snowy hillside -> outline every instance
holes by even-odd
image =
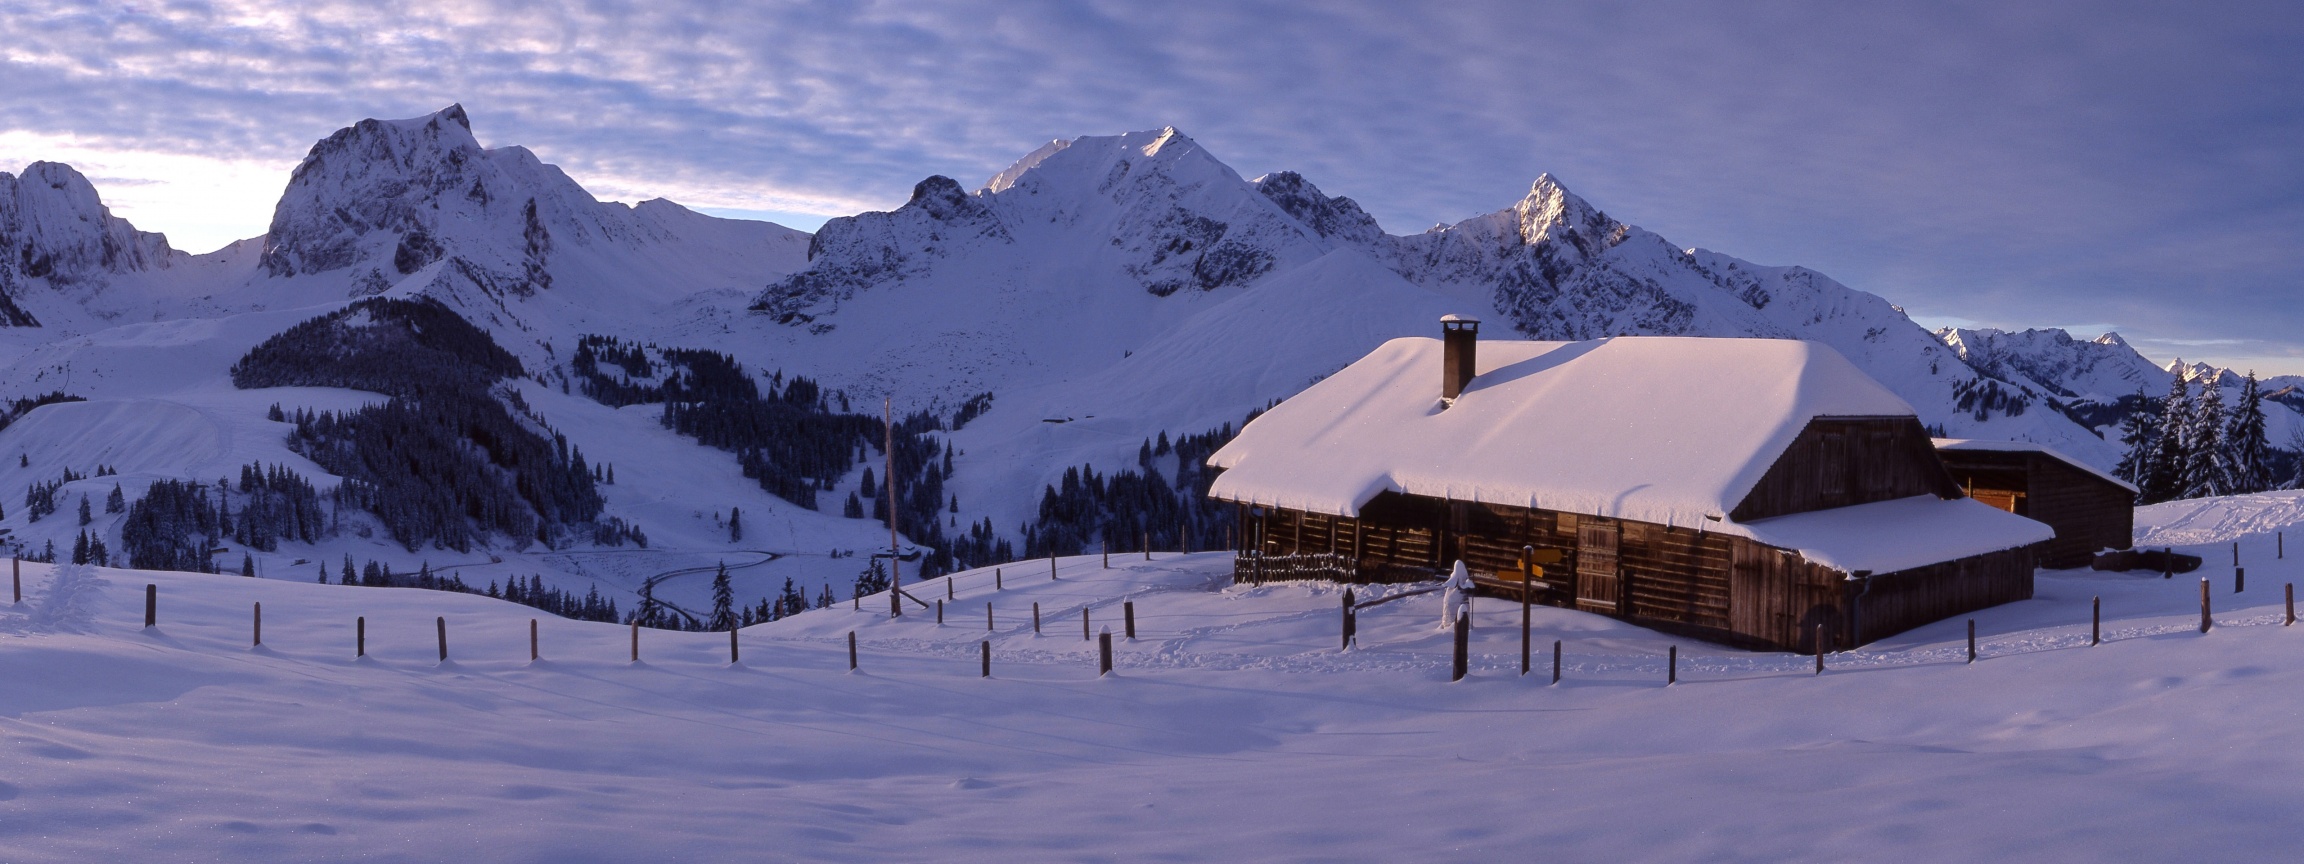
[[[1821,676],[1804,657],[1722,650],[1559,608],[1534,609],[1534,675],[1520,676],[1519,609],[1486,599],[1475,605],[1470,678],[1452,685],[1435,599],[1414,596],[1361,611],[1358,646],[1339,651],[1336,586],[1231,587],[1225,555],[1065,559],[1052,581],[1045,561],[913,587],[947,603],[888,620],[884,595],[743,630],[735,663],[725,634],[642,632],[637,663],[626,627],[560,620],[488,598],[173,573],[24,567],[25,602],[0,607],[0,713],[13,718],[0,847],[10,861],[485,860],[1506,860],[1788,860],[1982,860],[2279,859],[2304,808],[2293,782],[2304,740],[2296,725],[2295,628],[2281,627],[2280,587],[2304,572],[2273,552],[2264,521],[2235,536],[2252,578],[2245,594],[2212,565],[2216,629],[2199,633],[2197,581],[2142,574],[2046,573],[2036,598],[1976,614],[1980,660],[1970,666],[1957,618],[1831,658]],[[1081,639],[1082,610],[1092,631],[1114,633],[1116,672],[1098,678],[1096,643]],[[2090,599],[2101,597],[2104,645],[2088,646]],[[157,628],[142,629],[144,585],[157,585]],[[1552,641],[1563,643],[1562,682],[1550,684]],[[2225,538],[2188,551],[2226,561]],[[861,670],[848,672],[847,634],[856,633]],[[1133,603],[1138,638],[1126,638],[1123,603]],[[981,642],[992,646],[992,677],[981,677]],[[1667,650],[1676,647],[1678,683],[1667,685]]]

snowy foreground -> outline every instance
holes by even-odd
[[[527,660],[528,609],[473,596],[197,575],[25,566],[26,600],[0,614],[0,859],[14,862],[124,860],[1886,860],[2272,858],[2293,844],[2304,815],[2304,630],[2279,626],[2282,584],[2304,577],[2304,557],[2275,561],[2271,535],[2239,537],[2250,588],[2233,595],[2228,537],[2202,535],[2219,627],[2197,632],[2198,576],[2045,573],[2036,599],[1977,615],[1984,660],[1966,666],[1963,621],[1949,621],[1843,656],[1818,678],[1808,658],[1729,651],[1560,610],[1536,609],[1537,675],[1518,676],[1518,607],[1490,600],[1478,607],[1473,677],[1452,685],[1432,595],[1364,611],[1361,649],[1338,651],[1336,587],[1231,588],[1225,555],[1063,561],[1056,581],[1039,562],[955,577],[945,625],[916,607],[890,622],[884,597],[744,630],[741,663],[729,664],[726,634],[645,632],[634,664],[624,627],[544,619],[540,663]],[[1118,673],[1099,680],[1079,614],[1119,632],[1122,600],[1136,602],[1140,640],[1118,639]],[[994,604],[994,678],[977,677],[986,602]],[[2087,647],[2089,599],[2104,597],[2106,644]],[[1566,640],[1566,681],[1548,686],[1548,647]],[[159,627],[141,629],[144,584],[159,586]],[[1665,648],[1681,646],[1680,684],[1665,687]],[[263,602],[264,646],[250,647],[250,604]],[[353,656],[353,618],[367,617],[369,657]],[[451,660],[436,660],[434,617],[446,618]],[[845,635],[859,634],[862,672],[847,672]],[[924,600],[945,596],[940,579],[912,588]]]

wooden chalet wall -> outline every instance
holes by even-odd
[[[2132,547],[2135,492],[2044,452],[2013,450],[2006,451],[1950,449],[1940,453],[1956,483],[1976,499],[2047,524],[2057,535],[2041,552],[2041,566],[2056,568],[2084,567],[2100,549]]]
[[[1958,496],[1958,487],[1946,472],[1926,431],[1915,416],[1878,418],[1820,417],[1811,421],[1728,516],[1736,522],[1748,522],[1763,518],[1931,494],[1946,498]]]
[[[2032,596],[2032,550],[2012,550],[1875,578],[1861,600],[1846,574],[1746,538],[1620,519],[1384,493],[1365,506],[1359,519],[1268,508],[1259,517],[1242,507],[1249,549],[1276,556],[1331,552],[1354,559],[1361,582],[1400,582],[1434,578],[1460,558],[1476,576],[1515,582],[1523,546],[1562,551],[1563,561],[1545,568],[1538,603],[1610,614],[1648,627],[1742,647],[1812,652],[1817,624],[1823,624],[1833,647],[1849,647],[1858,637],[1867,642],[1942,618]],[[1593,555],[1585,545],[1595,532],[1613,532],[1613,555],[1604,575],[1586,572]],[[1614,591],[1597,595],[1592,587],[1605,581]],[[1861,607],[1861,623],[1850,614]]]

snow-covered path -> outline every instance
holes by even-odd
[[[634,664],[625,627],[543,619],[540,663],[527,661],[527,609],[473,596],[184,574],[106,571],[58,580],[46,566],[26,565],[27,600],[0,615],[0,860],[1404,860],[1975,860],[2284,856],[2304,819],[2304,628],[2279,627],[2281,586],[2304,575],[2304,557],[2274,561],[2268,536],[2242,539],[2250,591],[2232,595],[2227,546],[2206,547],[2220,627],[2197,633],[2198,578],[2051,572],[2036,599],[1978,614],[1985,661],[1966,665],[1963,621],[1947,621],[1833,660],[1820,678],[1805,658],[1733,651],[1681,640],[1680,685],[1663,686],[1664,636],[1580,613],[1537,609],[1538,675],[1518,677],[1517,607],[1480,601],[1472,678],[1452,685],[1431,599],[1413,598],[1364,612],[1360,649],[1336,650],[1338,588],[1308,585],[1231,588],[1224,555],[1064,561],[1055,581],[1042,561],[955,576],[943,626],[917,610],[890,622],[883,597],[745,630],[742,663],[728,663],[726,634],[645,632]],[[1140,640],[1120,640],[1118,674],[1099,680],[1079,616],[1119,632],[1124,601],[1136,603]],[[2107,645],[2086,648],[2088,600],[2105,598]],[[986,602],[993,606],[994,678],[977,677]],[[1566,641],[1567,681],[1547,686],[1549,640]],[[159,585],[160,627],[140,629],[144,583]],[[264,647],[248,645],[253,602],[264,603]],[[447,620],[451,660],[437,662],[433,619]],[[365,616],[369,657],[353,658],[353,617]],[[858,632],[863,670],[847,672],[845,636]],[[935,579],[908,589],[931,602],[947,592]]]

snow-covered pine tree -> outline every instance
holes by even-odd
[[[730,533],[730,542],[740,542],[743,537],[740,510],[732,507],[729,514],[728,525]]]
[[[106,514],[116,514],[125,512],[126,504],[123,490],[117,482],[114,488],[108,495],[105,507]]]
[[[2140,488],[2146,485],[2146,476],[2161,434],[2160,415],[2146,397],[2139,392],[2141,407],[2128,413],[2120,423],[2120,441],[2126,449],[2114,472],[2116,476]]]
[[[244,552],[243,561],[241,568],[241,575],[245,577],[249,577],[253,578],[256,574],[252,556],[248,553]]]
[[[79,525],[86,526],[92,523],[92,508],[88,497],[84,493],[80,498],[78,509],[78,515]]]
[[[737,623],[732,590],[732,583],[724,561],[719,564],[711,586],[713,605],[710,619],[706,626],[706,630],[717,631],[734,629]]]
[[[843,507],[842,515],[846,518],[857,519],[865,518],[861,501],[856,493],[852,491]]]
[[[2271,487],[2270,467],[2268,463],[2267,419],[2263,407],[2263,397],[2257,377],[2251,369],[2244,378],[2238,404],[2232,414],[2224,439],[2233,480],[2230,494],[2243,494],[2263,491]]]
[[[2205,375],[2191,411],[2186,430],[2184,480],[2181,498],[2209,497],[2230,494],[2232,487],[2232,472],[2224,439],[2225,429],[2228,419],[2220,387],[2217,382],[2220,372],[2211,368]]]
[[[2137,484],[2140,488],[2139,505],[2174,500],[2184,492],[2184,472],[2186,464],[2186,430],[2191,416],[2188,383],[2181,372],[2182,362],[2180,358],[2173,364],[2171,388],[2160,404],[2159,431],[2158,439],[2144,468],[2143,481]]]

